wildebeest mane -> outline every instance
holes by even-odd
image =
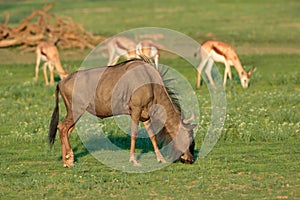
[[[169,73],[169,69],[168,68],[161,65],[159,66],[158,67],[158,71],[162,79],[166,90],[171,99],[171,100],[176,107],[179,112],[181,113],[182,110],[181,109],[178,97],[178,94],[173,87],[175,79],[173,78],[168,78],[167,75]],[[155,64],[151,59],[146,56],[141,54],[140,56],[139,54],[139,58],[133,58],[117,64],[112,66],[107,66],[110,67],[115,67],[122,66],[129,62],[136,61],[138,60],[143,61],[151,65],[155,68]]]
[[[169,69],[161,65],[160,66],[156,66],[158,67],[158,71],[163,81],[165,88],[173,103],[177,108],[180,113],[181,113],[181,109],[179,101],[180,100],[176,97],[178,96],[174,88],[172,87],[173,83],[176,80],[173,78],[167,78],[167,75],[169,71]],[[155,63],[149,58],[146,56],[141,54],[140,56],[139,54],[140,59],[149,64],[155,67]]]
[[[167,75],[169,72],[169,68],[168,68],[161,66],[158,69],[158,71],[160,75],[162,78],[165,88],[173,103],[181,114],[182,108],[181,110],[180,102],[178,98],[178,96],[179,96],[174,87],[175,83],[174,84],[175,80],[176,79],[167,77]]]
[[[162,65],[160,65],[156,68],[162,80],[164,85],[164,87],[169,97],[172,102],[172,104],[177,112],[181,113],[182,109],[181,110],[180,102],[178,96],[179,96],[174,87],[176,84],[176,79],[171,76],[169,68],[166,67]],[[162,147],[166,145],[172,141],[172,138],[168,133],[165,127],[163,127],[156,135],[156,139],[160,147]],[[130,62],[137,61],[142,61],[149,64],[155,68],[155,66],[153,62],[147,57],[141,54],[139,58],[133,58],[117,64],[112,66],[107,66],[110,67],[121,67],[126,64]]]
[[[122,66],[129,62],[136,61],[141,60],[139,61],[143,61],[153,66],[154,68],[155,63],[153,63],[153,61],[151,59],[144,55],[139,55],[139,56],[138,58],[134,58],[118,63],[114,65],[108,66],[109,67],[113,67]]]

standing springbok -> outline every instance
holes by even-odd
[[[107,51],[108,49],[109,59],[107,65],[109,66],[114,65],[117,63],[120,58],[120,57],[124,57],[128,60],[130,59],[137,58],[136,51],[136,42],[124,36],[116,36],[109,40],[106,45]]]
[[[248,72],[244,70],[238,57],[233,47],[221,41],[215,40],[208,40],[203,42],[195,54],[195,58],[199,53],[201,60],[201,62],[198,67],[197,88],[200,88],[201,73],[206,63],[208,62],[205,72],[211,84],[215,87],[214,82],[211,75],[212,65],[213,67],[213,61],[218,62],[224,63],[225,65],[224,81],[223,84],[225,88],[226,82],[228,76],[232,81],[232,74],[230,65],[234,67],[238,73],[242,87],[247,88],[249,84],[251,74],[257,70],[254,68]]]
[[[153,145],[157,160],[165,164],[166,161],[160,152],[156,141],[155,132],[155,124],[162,124],[166,133],[173,139],[174,148],[178,151],[181,156],[181,161],[189,163],[194,163],[194,146],[193,129],[195,126],[190,124],[192,118],[188,119],[182,119],[181,110],[173,101],[169,95],[161,77],[157,70],[145,60],[133,59],[113,66],[93,68],[72,73],[66,78],[59,82],[56,89],[56,102],[51,121],[49,131],[49,141],[51,146],[53,145],[57,129],[59,129],[62,152],[63,167],[69,167],[73,165],[74,161],[74,155],[68,139],[78,120],[86,111],[100,118],[105,118],[117,115],[126,114],[131,116],[131,131],[130,160],[134,165],[140,165],[134,154],[136,141],[138,132],[138,122],[142,121]],[[59,92],[64,102],[67,111],[67,115],[58,125],[59,117]]]
[[[138,55],[143,55],[153,60],[157,69],[158,66],[158,60],[160,56],[159,52],[160,51],[158,50],[163,48],[163,46],[159,44],[152,41],[152,40],[146,39],[148,40],[143,40],[138,43],[136,47],[137,56]]]
[[[68,74],[63,68],[61,64],[58,51],[55,45],[51,44],[53,43],[43,41],[43,42],[38,43],[37,47],[36,48],[36,58],[35,77],[35,82],[37,82],[38,78],[39,68],[40,62],[41,60],[45,61],[44,65],[43,66],[43,71],[46,85],[49,85],[47,73],[47,66],[48,66],[50,73],[50,85],[54,85],[54,66],[56,70],[56,71],[59,75],[61,80],[62,79],[68,76]]]
[[[155,43],[151,40],[143,40],[141,41],[137,44],[135,41],[128,38],[124,36],[118,36],[114,37],[108,41],[105,47],[100,47],[100,49],[107,49],[109,57],[107,65],[109,66],[114,65],[116,64],[121,57],[123,57],[127,60],[135,58],[139,58],[141,56],[145,56],[149,58],[154,61],[154,62],[157,68],[158,64],[158,62],[159,56],[158,49],[162,46],[156,43]]]

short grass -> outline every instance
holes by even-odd
[[[0,199],[18,199],[22,197],[26,199],[105,199],[109,198],[122,199],[276,199],[300,199],[300,178],[299,168],[300,152],[300,104],[299,41],[299,2],[290,0],[286,1],[254,1],[190,1],[184,5],[178,1],[139,1],[69,1],[57,2],[53,12],[70,16],[76,21],[84,24],[87,29],[108,37],[121,31],[142,26],[160,26],[174,29],[187,34],[200,42],[208,38],[207,33],[212,33],[214,37],[225,40],[237,47],[242,63],[246,64],[246,68],[258,67],[251,80],[251,87],[246,90],[242,89],[235,71],[233,81],[228,83],[226,89],[227,107],[225,124],[220,139],[210,154],[202,159],[198,158],[193,165],[174,163],[160,170],[149,173],[132,174],[114,170],[104,165],[87,152],[75,130],[71,137],[71,144],[75,152],[76,164],[72,169],[62,168],[59,139],[54,145],[54,149],[50,152],[47,140],[48,127],[54,103],[54,86],[45,87],[41,75],[38,83],[33,83],[34,69],[34,53],[20,55],[16,48],[1,49],[0,80],[0,153],[1,157],[0,168]],[[200,90],[195,90],[199,101],[201,115],[196,135],[196,149],[200,148],[210,122],[210,96],[204,84]],[[8,3],[1,2],[0,11],[11,11],[11,23],[16,24],[32,10],[40,7],[46,2],[28,1],[21,2],[13,1]],[[162,62],[174,68],[186,77],[195,89],[196,74],[194,69],[181,59],[162,58]],[[127,135],[117,129],[111,119],[100,121],[108,133],[118,134],[124,148],[128,148]],[[78,56],[70,56],[69,52],[63,52],[62,62],[71,66],[70,71],[76,70],[87,52],[82,53]],[[66,113],[61,102],[61,117]],[[223,66],[218,64],[219,72],[223,72]]]
[[[76,165],[71,169],[62,169],[59,140],[51,152],[47,143],[47,133],[50,117],[54,104],[53,87],[45,87],[42,79],[36,84],[32,83],[33,65],[3,65],[0,70],[5,75],[1,82],[1,189],[1,194],[5,199],[16,198],[21,195],[27,198],[41,199],[46,198],[105,198],[109,197],[124,198],[137,198],[142,195],[146,198],[180,198],[189,199],[198,197],[207,198],[263,198],[299,197],[299,133],[300,129],[299,96],[299,84],[296,80],[288,83],[280,81],[272,75],[268,76],[262,73],[269,65],[259,68],[250,89],[242,90],[238,82],[229,83],[227,87],[227,116],[223,131],[217,145],[209,155],[203,159],[199,159],[192,165],[184,165],[180,163],[175,163],[158,171],[142,174],[130,174],[114,170],[102,164],[86,151],[75,131],[71,137],[71,143],[75,151]],[[200,104],[201,116],[196,139],[198,151],[210,122],[210,97],[203,84],[203,90],[196,91]],[[108,132],[112,131],[119,136],[119,141],[125,149],[129,146],[127,135],[121,132],[111,120],[101,121]],[[270,55],[265,57],[271,63],[277,59],[277,55]],[[297,70],[286,75],[288,80],[297,75]],[[194,78],[195,74],[191,75],[189,70],[184,70],[180,73]],[[289,60],[293,63],[298,60],[293,56],[289,56],[284,62]],[[143,144],[139,147],[151,148],[150,143],[146,141],[148,145]],[[274,68],[279,72],[282,68]],[[251,58],[258,59],[252,54]],[[170,60],[171,66],[174,61]],[[192,85],[194,80],[191,78]]]
[[[299,48],[300,42],[298,38],[300,25],[298,20],[300,16],[299,10],[300,4],[297,0],[281,0],[267,1],[255,0],[249,1],[231,0],[227,1],[217,0],[211,0],[207,1],[201,0],[190,0],[184,3],[179,0],[175,0],[161,1],[157,0],[151,1],[138,1],[132,0],[122,1],[118,0],[110,1],[88,1],[78,0],[74,1],[67,0],[54,2],[56,6],[50,12],[59,15],[64,15],[72,17],[75,22],[82,23],[86,29],[108,37],[129,29],[141,27],[161,27],[168,28],[179,31],[186,34],[199,41],[202,41],[209,38],[216,38],[221,39],[241,49],[241,52],[249,51],[259,53],[266,51],[270,53],[279,52],[290,51],[299,53]],[[4,13],[9,11],[11,25],[16,25],[33,10],[40,8],[44,5],[53,1],[44,0],[46,1],[32,1],[20,2],[16,1],[4,2],[0,2],[1,17],[4,21],[5,17]]]

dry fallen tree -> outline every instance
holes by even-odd
[[[36,46],[38,42],[43,41],[49,41],[56,44],[60,49],[77,48],[83,49],[88,48],[93,48],[97,44],[105,39],[104,37],[100,36],[96,36],[92,33],[85,30],[81,24],[74,23],[72,19],[68,17],[59,17],[53,14],[46,13],[55,5],[53,3],[46,6],[39,10],[34,11],[20,22],[21,23],[13,28],[9,27],[9,15],[7,12],[5,22],[2,24],[0,24],[0,47],[19,46],[25,50],[31,50]]]

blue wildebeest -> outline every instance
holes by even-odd
[[[131,140],[129,161],[136,165],[140,165],[134,154],[139,121],[143,123],[152,143],[156,155],[157,161],[164,163],[166,162],[159,149],[155,135],[155,128],[153,124],[161,123],[164,131],[163,135],[165,134],[174,141],[174,146],[180,154],[181,161],[187,163],[194,163],[194,142],[193,129],[196,126],[190,124],[191,119],[182,119],[181,110],[172,100],[168,92],[158,71],[145,59],[134,59],[112,66],[94,68],[75,72],[63,80],[59,82],[56,88],[56,102],[51,121],[49,131],[49,140],[51,147],[54,143],[57,128],[59,130],[62,152],[63,167],[69,167],[73,165],[74,161],[74,155],[68,139],[78,120],[86,111],[100,118],[105,118],[117,115],[126,114],[131,116],[131,128],[130,132]],[[58,125],[59,117],[59,92],[64,102],[67,112],[66,116]]]

